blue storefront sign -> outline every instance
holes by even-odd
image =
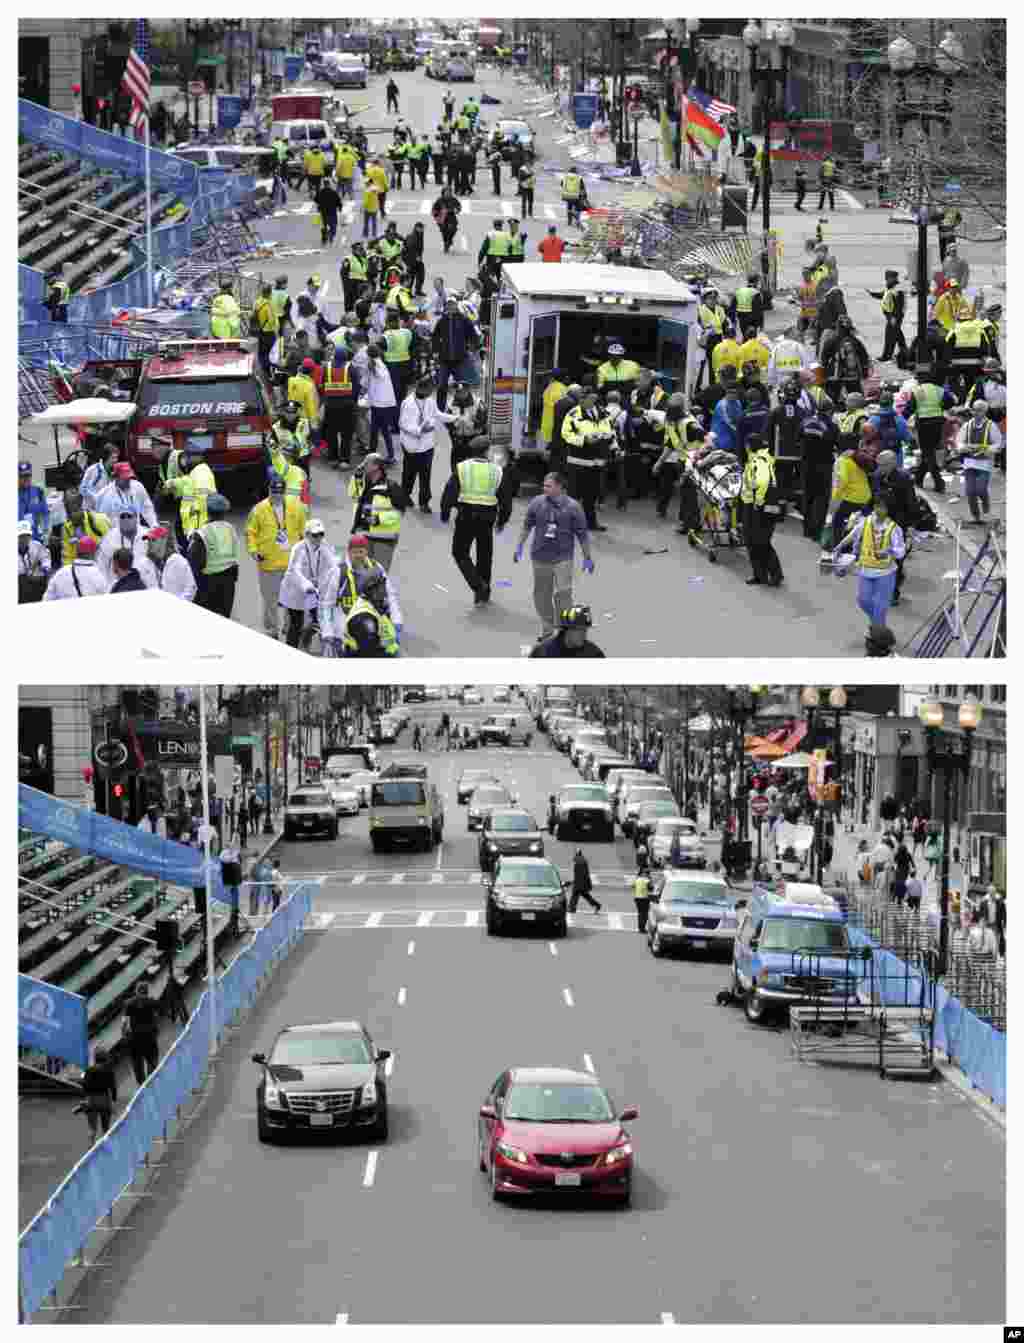
[[[87,1000],[79,995],[24,974],[18,974],[18,1044],[37,1050],[49,1056],[61,1058],[84,1068],[88,1066],[88,1041]]]
[[[572,98],[574,119],[576,126],[582,129],[588,129],[597,118],[599,101],[597,93],[575,93]]]
[[[232,129],[240,125],[243,107],[243,98],[238,95],[218,95],[217,104],[218,104],[217,119],[219,129]]]

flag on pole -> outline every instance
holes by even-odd
[[[720,121],[726,116],[736,112],[736,107],[711,96],[698,88],[695,84],[691,84],[688,93],[690,99],[694,102],[715,121]]]
[[[703,110],[692,97],[686,99],[685,113],[688,139],[697,141],[714,155],[724,135],[724,131],[720,124]]]
[[[135,39],[129,54],[121,87],[133,98],[130,120],[137,139],[143,138],[149,113],[151,82],[150,70],[148,65],[149,53],[148,22],[143,19],[137,19],[135,29]]]

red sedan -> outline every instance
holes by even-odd
[[[625,1205],[630,1201],[634,1163],[632,1142],[622,1123],[637,1118],[637,1109],[630,1107],[618,1114],[607,1092],[592,1073],[556,1068],[516,1068],[507,1070],[497,1079],[478,1112],[478,1156],[480,1169],[488,1174],[492,1196],[495,1202],[506,1196],[563,1193],[573,1193],[615,1200]]]

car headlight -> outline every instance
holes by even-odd
[[[375,1104],[377,1100],[377,1088],[375,1080],[371,1080],[362,1087],[360,1098],[360,1104],[366,1106]]]
[[[521,1164],[528,1164],[529,1158],[526,1152],[509,1144],[499,1141],[495,1146],[495,1150],[507,1160]]]
[[[265,1088],[264,1099],[264,1104],[266,1108],[280,1109],[285,1108],[281,1095],[280,1089],[276,1086],[268,1082]]]
[[[630,1142],[625,1142],[608,1151],[604,1156],[601,1164],[606,1165],[612,1165],[623,1161],[632,1156],[633,1150],[632,1146]]]
[[[492,852],[496,852],[499,846],[493,841],[489,841],[485,844],[487,849]]]
[[[371,827],[377,826],[381,824],[379,819],[371,816],[369,822]]]
[[[425,826],[428,822],[427,823],[427,818],[423,817],[417,817],[417,824],[421,826]]]
[[[531,852],[539,853],[542,847],[540,842],[536,841],[531,843],[529,847]]]

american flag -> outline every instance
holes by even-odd
[[[736,107],[711,96],[699,89],[695,84],[691,84],[687,95],[700,106],[702,110],[717,121],[721,122],[724,117],[736,112]]]
[[[134,127],[137,140],[143,138],[149,111],[151,80],[148,62],[149,52],[148,22],[138,18],[135,29],[135,39],[127,60],[121,87],[133,97],[130,124]]]

